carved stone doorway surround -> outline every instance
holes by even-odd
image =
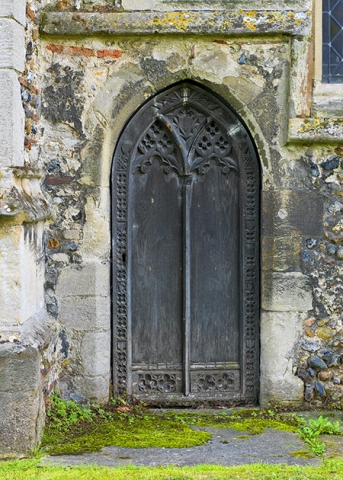
[[[249,403],[257,403],[259,383],[259,203],[260,185],[259,160],[247,128],[226,102],[197,83],[186,81],[175,84],[153,97],[134,114],[122,132],[115,151],[112,174],[113,275],[114,387],[118,395],[128,394],[157,405],[191,404],[199,401]]]

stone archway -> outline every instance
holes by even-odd
[[[248,132],[238,115],[221,99],[197,83],[187,81],[176,84],[153,97],[133,115],[119,138],[114,157],[112,177],[113,236],[114,382],[115,390],[158,404],[185,404],[200,400],[257,403],[259,379],[259,161]]]

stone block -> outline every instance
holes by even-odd
[[[0,323],[1,327],[20,323],[20,262],[19,247],[22,234],[22,226],[8,228],[0,227],[0,259],[1,269],[7,273],[0,276]],[[0,132],[1,137],[1,129]]]
[[[19,345],[8,343],[4,343],[0,349],[0,392],[14,392],[19,391],[22,393],[28,393],[34,390],[38,389],[40,377],[40,355],[38,350],[31,347],[23,347]]]
[[[44,417],[43,403],[41,397],[41,393],[37,391],[25,394],[19,391],[14,392],[0,392],[0,458],[10,458],[25,454],[30,454],[34,448],[38,446],[40,440],[41,428],[37,429],[37,424],[41,424],[39,417]]]
[[[74,377],[73,382],[75,389],[76,393],[82,395],[86,398],[97,402],[102,404],[107,402],[109,398],[110,388],[110,374],[108,373],[107,375],[90,377],[88,376],[78,376]]]
[[[26,348],[19,345],[6,343],[0,346],[0,459],[29,453],[39,443],[42,427],[42,421],[44,417],[44,411],[40,373],[40,364],[41,358],[38,350],[31,347]]]
[[[270,9],[274,10],[278,8],[275,3],[270,2],[270,0],[260,0],[257,2],[247,2],[243,0],[238,1],[236,0],[160,0],[122,0],[121,4],[124,9],[129,11],[142,10],[169,11],[192,10],[196,11],[201,10],[214,10],[226,8],[227,9],[243,9],[252,10],[257,8],[257,3],[259,9]],[[288,0],[282,8],[283,9],[296,6],[299,8],[310,8],[308,0],[303,0],[296,2],[293,0]]]
[[[313,88],[312,82],[314,71],[313,56],[313,41],[307,41],[303,38],[294,38],[292,45],[292,70],[297,74],[290,74],[290,96],[289,100],[290,106],[290,112],[291,116],[305,118],[309,117],[311,113],[311,100]]]
[[[303,400],[304,385],[301,379],[296,376],[293,365],[293,361],[295,354],[294,349],[301,336],[302,324],[307,315],[290,312],[263,312],[261,319],[261,396],[260,400],[262,406],[267,406],[268,402],[281,404],[300,405]]]
[[[153,0],[122,0],[122,7],[126,10],[132,11],[135,10],[139,10],[137,11],[144,10],[150,10],[154,9],[154,5],[155,1]]]
[[[289,273],[263,272],[262,277],[262,309],[267,311],[282,312],[294,311],[299,312],[312,310],[312,293],[309,278],[303,274],[295,272]]]
[[[83,257],[88,259],[95,258],[109,258],[111,249],[111,243],[110,224],[108,220],[108,213],[110,210],[110,197],[109,188],[102,188],[99,201],[97,201],[93,198],[88,198],[85,207],[85,213],[87,220],[84,227],[82,250]]]
[[[322,235],[323,231],[323,199],[317,192],[282,190],[271,190],[262,192],[262,206],[263,210],[262,217],[262,227],[263,235],[268,236],[289,236],[294,234],[314,237]]]
[[[0,227],[0,263],[6,275],[0,275],[0,325],[18,325],[34,315],[43,307],[44,301],[43,287],[44,269],[44,263],[42,260],[42,234],[43,224],[38,224],[23,226],[13,226],[9,228]]]
[[[0,83],[1,87],[0,106],[0,142],[1,146],[0,153],[0,166],[5,167],[14,165],[17,166],[23,166],[24,136],[24,113],[21,101],[20,87],[16,73],[12,70],[0,70]]]
[[[25,56],[25,35],[24,28],[14,20],[9,18],[1,19],[0,17],[0,68],[14,69],[21,72],[24,70]]]
[[[0,5],[0,17],[7,17],[14,18],[18,22],[25,26],[26,22],[26,0],[1,0]]]
[[[104,265],[97,263],[93,263],[91,264],[87,264],[79,268],[75,268],[69,267],[62,270],[58,280],[56,294],[58,298],[77,296],[97,295],[106,296],[110,294],[110,269],[108,265]]]
[[[81,349],[81,353],[82,363],[87,376],[109,375],[110,369],[110,364],[111,334],[109,329],[108,331],[90,332],[85,333],[82,340]]]
[[[110,297],[103,297],[98,295],[96,296],[78,296],[62,297],[59,301],[59,320],[65,325],[67,329],[83,330],[87,331],[91,330],[108,329],[110,328],[111,311],[111,301]]]
[[[262,237],[262,270],[287,271],[287,270],[296,271],[300,269],[300,256],[301,248],[299,239],[291,236],[287,236],[283,237]]]

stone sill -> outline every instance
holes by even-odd
[[[316,117],[314,118],[307,118],[303,119],[297,118],[290,119],[289,124],[288,139],[288,143],[299,143],[336,144],[343,144],[343,118],[330,118]]]
[[[166,34],[181,34],[214,35],[223,34],[228,35],[247,34],[251,35],[262,34],[282,34],[300,36],[309,36],[311,29],[311,12],[307,10],[272,10],[265,10],[249,11],[245,10],[223,11],[207,11],[141,12],[50,12],[42,12],[40,22],[40,32],[49,35],[141,35]]]
[[[342,115],[343,91],[343,84],[325,84],[317,81],[313,93],[313,101],[316,114],[317,117],[331,117],[340,118]]]
[[[314,96],[330,96],[341,97],[343,100],[343,83],[341,84],[330,84],[326,83],[316,82],[316,84],[313,92]]]
[[[187,10],[229,10],[231,9],[256,10],[257,2],[253,0],[166,0],[116,0],[115,3],[119,8],[121,6],[124,10],[133,11],[149,10],[152,11]],[[292,7],[300,8],[304,9],[312,7],[311,0],[285,0],[282,2],[284,9]],[[258,0],[258,8],[268,10],[275,8],[275,0]],[[283,9],[281,5],[279,9]]]

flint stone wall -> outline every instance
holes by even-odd
[[[294,180],[307,175],[303,149],[286,148],[289,116],[308,113],[310,95],[303,62],[309,55],[311,20],[309,4],[305,2],[294,9],[294,3],[281,11],[266,12],[269,3],[264,1],[260,11],[241,10],[230,2],[231,10],[223,10],[219,2],[214,11],[166,12],[155,4],[155,12],[146,11],[116,11],[110,10],[106,14],[95,11],[47,11],[42,14],[40,53],[44,74],[42,94],[42,110],[45,125],[42,158],[48,172],[45,182],[46,190],[52,195],[57,219],[47,230],[48,276],[50,283],[48,308],[64,326],[72,349],[69,354],[65,378],[57,383],[67,396],[73,391],[84,394],[82,379],[87,379],[87,393],[90,379],[102,386],[108,381],[109,362],[92,354],[93,366],[89,367],[89,355],[97,344],[104,346],[104,358],[109,358],[109,337],[102,334],[110,329],[110,298],[108,294],[110,250],[110,229],[109,182],[112,158],[118,136],[129,117],[154,93],[182,79],[192,79],[209,87],[227,100],[248,125],[258,149],[263,169],[263,236],[264,274],[262,278],[262,304],[265,311],[262,332],[262,355],[261,402],[276,401],[298,404],[303,400],[303,383],[296,375],[296,346],[301,338],[301,321],[313,307],[311,280],[301,272],[300,251],[305,235],[322,232],[322,221],[304,220],[301,211],[312,202],[304,200],[312,192],[304,192],[302,183]],[[273,327],[282,317],[285,330],[288,316],[299,327],[288,336],[283,336],[283,347],[276,362],[271,360],[270,341],[276,342],[279,329]],[[294,88],[301,87],[305,95],[288,94],[290,77]],[[92,279],[103,274],[108,285]],[[64,35],[89,35],[69,40]],[[302,41],[292,39],[292,34],[302,35]],[[111,35],[105,43],[100,35]],[[297,65],[296,74],[291,69],[291,64]],[[275,35],[271,40],[266,33]]]
[[[216,3],[211,12],[206,6],[200,10],[199,2],[193,2],[189,12],[184,2],[182,12],[172,11],[171,3],[153,2],[128,5],[124,3],[103,13],[84,4],[78,9],[66,9],[42,12],[40,56],[45,59],[42,95],[42,111],[46,129],[42,159],[49,173],[46,178],[46,188],[53,196],[58,220],[47,229],[49,259],[47,273],[56,272],[48,300],[59,307],[54,314],[64,326],[73,348],[70,358],[67,392],[86,377],[104,385],[107,380],[106,362],[100,361],[89,370],[83,347],[85,336],[103,342],[100,333],[110,329],[108,284],[99,291],[94,283],[91,292],[87,286],[75,293],[67,291],[77,273],[82,278],[82,271],[105,271],[110,258],[109,199],[109,183],[112,155],[119,135],[128,118],[154,93],[182,79],[193,79],[209,87],[227,100],[248,125],[258,149],[262,165],[262,234],[261,403],[273,402],[299,404],[304,400],[304,381],[296,375],[298,364],[306,355],[300,346],[306,335],[305,322],[319,311],[315,301],[315,276],[307,263],[310,242],[325,242],[325,195],[315,184],[322,175],[321,164],[337,153],[331,145],[319,146],[316,136],[307,135],[308,144],[301,143],[304,127],[310,120],[312,95],[311,80],[311,2],[289,2],[278,10],[268,2],[260,2],[254,9],[229,1],[224,11],[222,2]],[[312,395],[322,398],[314,378]],[[333,174],[340,173],[341,159]],[[67,39],[68,35],[82,35],[72,40]],[[100,35],[111,35],[105,43]],[[278,340],[282,338],[283,349],[278,347]],[[313,176],[315,166],[319,173]]]

